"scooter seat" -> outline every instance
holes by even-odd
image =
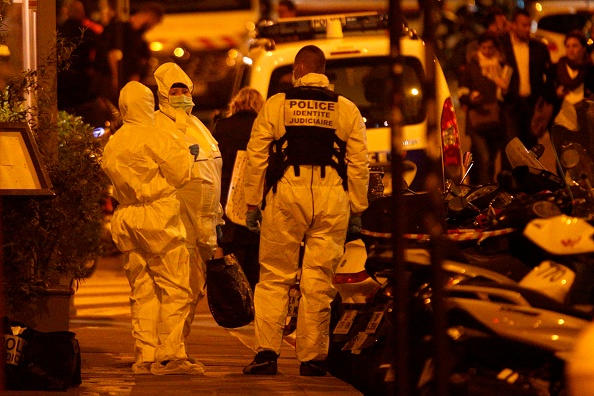
[[[532,307],[561,313],[567,315],[590,321],[594,319],[594,310],[592,309],[586,310],[581,308],[577,308],[560,302],[544,294],[532,289],[513,284],[496,284],[482,280],[478,280],[468,279],[468,280],[461,282],[460,285],[466,285],[479,286],[484,288],[503,289],[518,292]],[[446,289],[446,293],[450,295],[455,294],[456,286]]]

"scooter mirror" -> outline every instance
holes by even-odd
[[[468,175],[470,170],[474,164],[473,159],[472,153],[470,151],[466,151],[463,157],[463,166],[465,170],[465,172],[460,182],[460,184],[464,183],[465,180]]]
[[[401,177],[401,191],[407,191],[409,189],[409,185],[404,178]]]
[[[463,159],[463,165],[465,169],[468,169],[473,160],[473,157],[471,152],[469,151],[467,152],[465,152]]]
[[[545,149],[544,145],[539,143],[532,147],[530,151],[535,154],[536,159],[539,159],[543,154],[545,150]]]
[[[579,152],[573,148],[564,148],[561,154],[560,162],[562,166],[566,169],[571,169],[577,166],[579,162],[580,158]]]

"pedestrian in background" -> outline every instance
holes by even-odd
[[[124,268],[131,288],[130,303],[133,329],[135,362],[132,367],[133,374],[200,374],[204,372],[203,366],[190,363],[187,357],[183,327],[190,310],[191,294],[189,283],[189,256],[184,241],[184,229],[180,216],[179,202],[176,198],[176,190],[190,181],[193,159],[187,145],[181,140],[162,132],[154,124],[154,96],[149,88],[137,82],[130,82],[122,89],[119,106],[125,123],[106,145],[101,165],[113,183],[113,195],[119,203],[111,222],[112,237],[119,250],[124,253]]]
[[[277,374],[277,362],[283,338],[283,330],[288,310],[289,290],[295,284],[299,268],[299,253],[302,240],[304,245],[300,282],[301,298],[299,303],[296,333],[296,351],[300,366],[300,374],[306,376],[321,376],[327,374],[323,364],[328,355],[330,326],[330,305],[336,293],[332,283],[335,270],[343,253],[347,230],[360,231],[361,223],[360,214],[368,207],[367,194],[369,175],[365,126],[359,110],[354,103],[328,89],[329,81],[325,74],[325,55],[320,48],[310,45],[302,48],[296,55],[293,67],[294,88],[269,98],[255,120],[247,150],[248,160],[246,167],[244,187],[247,206],[246,222],[249,229],[260,233],[260,279],[255,291],[255,359],[243,369],[244,374],[271,375]]]
[[[506,15],[500,7],[492,6],[486,14],[484,25],[485,29],[483,33],[488,32],[496,36],[497,40],[504,35],[509,33],[509,22]],[[459,75],[464,74],[466,66],[475,56],[479,46],[478,38],[468,44],[466,51],[466,59],[465,64],[461,66],[461,71]]]
[[[255,88],[243,87],[230,102],[231,115],[227,118],[219,119],[216,123],[213,130],[213,137],[218,141],[223,161],[221,192],[222,208],[226,207],[237,152],[241,150],[245,151],[249,140],[253,123],[264,103],[264,98]],[[222,227],[223,233],[223,242],[222,247],[225,254],[234,254],[241,266],[253,290],[254,290],[259,278],[259,264],[258,260],[259,244],[259,236],[250,231],[246,227],[232,222],[228,217],[224,217],[225,223]]]
[[[558,62],[553,66],[548,80],[551,85],[552,96],[552,102],[554,106],[552,126],[550,132],[551,138],[558,154],[564,144],[572,142],[579,143],[586,149],[591,151],[590,137],[587,131],[581,131],[577,113],[575,105],[585,99],[592,99],[594,94],[594,66],[587,52],[587,39],[583,32],[578,30],[567,33],[565,40],[566,55],[560,58]]]
[[[508,88],[512,72],[510,67],[504,63],[503,57],[498,47],[497,35],[490,32],[484,32],[478,39],[478,49],[471,58],[464,72],[460,77],[458,94],[460,102],[466,111],[466,131],[471,140],[471,150],[474,155],[476,166],[476,178],[472,178],[474,183],[481,185],[495,182],[496,159],[505,147],[505,135],[501,115],[501,103]]]
[[[192,180],[177,191],[177,197],[180,203],[181,218],[187,233],[186,246],[190,255],[190,286],[193,297],[184,332],[185,337],[189,335],[197,304],[205,297],[206,263],[214,257],[217,250],[218,242],[222,239],[221,230],[223,212],[220,200],[222,165],[222,160],[217,141],[212,137],[211,133],[199,119],[191,114],[194,104],[192,98],[193,82],[185,72],[175,63],[169,62],[163,64],[155,70],[154,75],[158,88],[157,96],[159,109],[155,113],[156,124],[160,127],[165,135],[173,135],[184,141],[189,145],[199,145],[199,151],[192,172]]]
[[[151,53],[149,46],[144,37],[145,33],[161,22],[165,11],[160,4],[148,2],[142,4],[139,9],[131,14],[128,21],[113,19],[105,28],[99,46],[98,59],[98,70],[100,74],[100,86],[102,90],[101,94],[113,103],[118,103],[119,90],[129,81],[143,81],[148,76]]]
[[[531,122],[537,102],[545,93],[545,87],[546,79],[551,63],[550,53],[544,43],[530,36],[532,19],[526,9],[517,9],[514,13],[510,26],[510,33],[502,36],[500,40],[506,61],[512,67],[512,74],[507,94],[505,95],[503,107],[503,118],[506,130],[506,144],[517,136],[528,150],[537,144],[538,140],[531,130]],[[506,157],[503,163],[505,169],[511,168]]]
[[[486,31],[493,33],[499,38],[499,37],[509,33],[509,27],[510,23],[507,18],[506,14],[504,12],[501,8],[496,6],[490,7],[485,19],[485,23]]]
[[[66,44],[75,46],[69,61],[69,67],[65,70],[59,70],[57,78],[58,79],[57,90],[58,109],[84,117],[85,122],[93,124],[89,117],[85,117],[78,110],[88,103],[92,103],[97,97],[97,86],[96,59],[99,34],[85,26],[86,14],[83,2],[79,0],[71,0],[63,4],[63,11],[67,18],[57,26],[57,32],[60,37],[66,40]]]
[[[292,18],[297,16],[297,8],[295,4],[292,0],[281,0],[278,2],[277,9],[278,17],[281,18]]]

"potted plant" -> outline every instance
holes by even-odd
[[[68,329],[68,312],[69,300],[77,284],[86,274],[85,263],[101,255],[101,233],[104,221],[100,203],[103,198],[109,182],[100,165],[103,145],[93,135],[93,128],[83,122],[81,118],[55,110],[55,72],[67,66],[70,54],[77,43],[67,42],[58,36],[54,53],[38,66],[37,70],[29,70],[11,80],[8,86],[0,92],[0,122],[27,122],[38,143],[55,195],[50,197],[3,197],[1,226],[3,235],[3,287],[5,295],[5,309],[10,317],[44,331]],[[59,314],[50,301],[51,296],[57,296],[66,302],[66,311]],[[58,321],[41,324],[41,320],[51,317],[58,314]],[[31,96],[33,105],[27,105],[26,98]]]

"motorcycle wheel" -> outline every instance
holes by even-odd
[[[449,373],[446,394],[452,396],[498,396],[502,395],[511,396],[567,396],[567,391],[561,375],[558,379],[552,376],[545,380],[538,377],[526,376],[509,368],[496,371],[492,368],[488,368],[465,361],[463,356],[457,355],[450,355],[447,369]],[[418,396],[432,396],[436,394],[436,385],[434,377],[433,357],[428,357],[419,376],[417,392]]]

